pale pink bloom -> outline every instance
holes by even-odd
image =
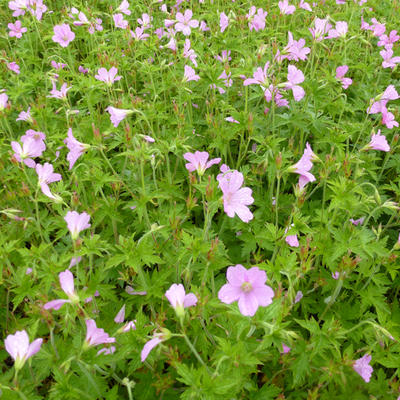
[[[131,286],[127,286],[125,290],[129,295],[145,295],[148,293],[145,291],[135,291]],[[136,207],[137,206],[133,207],[136,208]]]
[[[352,79],[344,76],[348,71],[348,67],[347,65],[343,65],[336,68],[336,79],[338,79],[342,84],[343,89],[347,89],[352,83]]]
[[[137,19],[137,21],[141,26],[144,30],[152,27],[151,22],[153,19],[153,17],[150,17],[147,13],[143,13],[141,18]]]
[[[117,8],[117,12],[118,11],[126,15],[131,15],[131,11],[127,8],[129,8],[129,4],[127,0],[123,0],[119,7]]]
[[[18,370],[22,368],[26,360],[30,358],[40,350],[43,339],[39,338],[35,340],[31,343],[29,343],[29,338],[27,332],[24,330],[20,331],[16,331],[15,335],[8,335],[4,342],[5,348],[10,355],[13,359],[15,363],[14,365],[16,370]]]
[[[312,9],[309,3],[305,2],[304,0],[300,0],[298,7],[308,11],[312,12]]]
[[[263,90],[265,91],[267,86],[268,86],[269,80],[268,81],[269,76],[267,72],[269,68],[269,62],[266,62],[266,63],[263,69],[260,67],[257,68],[253,75],[253,78],[248,78],[244,80],[243,85],[246,86],[254,84],[260,85]]]
[[[50,91],[50,95],[46,97],[61,99],[61,100],[65,100],[67,95],[67,93],[71,88],[72,87],[67,87],[67,83],[64,83],[58,91],[56,88],[56,84],[53,80],[52,85],[52,90]]]
[[[393,51],[390,47],[390,49],[385,49],[380,51],[380,55],[381,55],[384,61],[382,63],[382,67],[385,68],[389,68],[393,69],[396,65],[396,64],[400,63],[400,56],[393,57]]]
[[[236,120],[231,116],[227,117],[224,119],[228,122],[230,122],[234,123],[239,124],[240,122]]]
[[[135,31],[136,32],[130,31],[131,35],[134,39],[138,41],[140,40],[144,41],[147,40],[148,37],[150,37],[150,35],[146,33],[144,33],[144,28],[140,27],[136,27]]]
[[[69,161],[69,169],[70,171],[77,160],[90,146],[86,144],[84,144],[75,139],[75,138],[72,133],[72,129],[70,128],[68,129],[67,138],[63,140],[69,150],[69,152],[67,156],[67,161]]]
[[[33,271],[33,269],[29,267],[26,269],[26,270],[25,274],[28,275],[30,275]]]
[[[225,31],[229,24],[229,19],[227,15],[223,12],[221,13],[220,14],[220,19],[219,23],[220,27],[220,32],[223,33]]]
[[[322,19],[316,18],[315,21],[315,27],[313,28],[309,28],[310,31],[313,37],[316,41],[320,41],[326,38],[325,36],[329,31],[332,27],[332,26],[328,21],[328,19]]]
[[[86,68],[80,65],[78,68],[78,71],[83,74],[87,74],[89,70]]]
[[[274,296],[274,292],[271,287],[265,285],[267,278],[265,271],[261,270],[257,267],[253,267],[248,270],[241,265],[227,267],[227,279],[228,283],[222,286],[218,293],[219,300],[227,304],[238,301],[239,310],[243,316],[254,316],[259,306],[263,306],[264,307],[270,305]]]
[[[75,291],[74,284],[74,278],[72,273],[67,269],[59,274],[59,280],[61,288],[68,297],[68,299],[59,299],[51,301],[45,304],[43,308],[46,310],[52,309],[57,310],[61,308],[65,303],[75,303],[80,300]]]
[[[46,135],[42,132],[40,131],[36,131],[32,129],[28,129],[22,137],[21,135],[21,141],[24,142],[29,138],[32,138],[37,141],[40,142],[43,147],[43,152],[45,149],[45,145],[43,141],[46,139]]]
[[[197,151],[194,153],[185,153],[183,157],[190,162],[185,165],[188,170],[192,172],[196,170],[200,176],[204,174],[205,170],[209,168],[214,164],[218,164],[221,160],[220,158],[216,158],[208,161],[209,155],[207,152],[201,152]]]
[[[27,7],[28,0],[15,0],[13,1],[9,1],[8,5],[10,9],[14,11],[12,15],[13,17],[17,17],[25,14]]]
[[[365,217],[362,217],[360,218],[356,220],[355,220],[352,218],[349,220],[352,224],[356,226],[358,225],[362,225],[365,219]]]
[[[210,31],[210,29],[207,25],[205,21],[200,21],[200,24],[199,29],[204,32],[209,31]]]
[[[121,109],[115,108],[109,105],[106,109],[107,113],[108,111],[110,115],[111,123],[115,126],[113,127],[118,127],[119,123],[123,120],[129,115],[133,113],[133,111],[131,110]]]
[[[198,65],[196,60],[197,56],[193,49],[191,49],[191,43],[189,39],[186,39],[184,45],[183,57],[186,58],[190,59],[190,60],[194,65],[196,68]]]
[[[283,343],[282,344],[282,354],[288,354],[286,353],[290,352],[291,348]]]
[[[312,182],[316,180],[314,176],[309,172],[313,166],[312,161],[316,157],[312,150],[310,145],[306,142],[306,148],[300,160],[293,166],[289,170],[296,173],[300,175],[299,180],[299,186],[301,190],[308,182]]]
[[[281,12],[281,14],[285,14],[288,15],[293,14],[296,8],[294,5],[289,5],[289,4],[288,0],[281,0],[283,1],[279,1],[278,5]]]
[[[387,128],[391,129],[394,127],[398,127],[399,125],[399,123],[394,119],[394,115],[385,108],[382,111],[382,124],[386,125]]]
[[[114,21],[115,27],[123,29],[126,29],[128,26],[128,21],[124,19],[123,14],[119,13],[113,15],[113,19]]]
[[[145,141],[149,142],[150,143],[154,143],[155,141],[155,139],[147,135],[144,135],[143,137]]]
[[[191,31],[191,28],[197,28],[199,24],[199,20],[192,20],[193,12],[189,9],[188,8],[183,14],[179,12],[176,15],[176,20],[178,21],[175,25],[175,29],[177,32],[181,32],[186,36],[190,35]]]
[[[10,62],[12,63],[7,63],[7,68],[17,74],[20,74],[20,69],[19,65],[15,62]]]
[[[268,12],[263,10],[261,7],[257,11],[255,6],[251,6],[249,13],[245,17],[249,20],[248,25],[251,32],[254,28],[255,31],[263,30],[265,27],[265,19],[268,14]]]
[[[8,105],[8,97],[6,93],[0,93],[0,111],[3,111]]]
[[[64,63],[57,63],[56,61],[52,60],[51,62],[51,66],[57,70],[59,70],[64,68],[68,65]]]
[[[124,333],[129,331],[130,330],[135,330],[136,328],[135,323],[134,321],[130,321],[128,322],[123,326],[122,331],[123,333],[124,331]]]
[[[106,355],[113,354],[115,352],[116,348],[115,346],[111,346],[107,348],[106,347],[101,349],[97,352],[97,355],[103,354]]]
[[[21,21],[17,20],[13,25],[13,23],[9,23],[8,25],[9,31],[10,29],[9,36],[12,37],[21,38],[23,33],[27,32],[27,28],[23,27]]]
[[[33,123],[33,120],[30,114],[30,111],[31,107],[28,107],[27,111],[21,111],[16,120],[17,121],[26,121],[32,123]]]
[[[303,60],[303,61],[307,59],[307,56],[310,52],[310,48],[305,47],[305,41],[302,37],[299,41],[294,40],[291,32],[289,30],[288,35],[288,42],[287,46],[283,50],[284,55],[277,55],[278,60],[280,61],[285,58],[296,61]],[[287,55],[284,54],[288,53]]]
[[[285,88],[289,90],[292,90],[295,101],[299,101],[305,96],[305,92],[303,88],[297,84],[304,82],[304,76],[301,70],[297,69],[294,65],[289,65],[288,68],[288,74],[287,76],[288,82],[285,83]]]
[[[75,36],[75,33],[73,32],[68,24],[61,24],[63,25],[58,25],[54,26],[54,35],[52,38],[53,41],[60,44],[64,48],[68,46],[70,42],[74,40]]]
[[[68,211],[64,219],[67,223],[68,228],[71,234],[72,239],[75,240],[79,237],[79,233],[83,230],[88,229],[91,225],[90,223],[89,225],[90,217],[86,212],[84,212],[80,214],[78,212],[74,211]]]
[[[47,6],[43,4],[43,0],[29,0],[27,4],[28,4],[28,8],[27,6],[28,11],[40,21],[42,18],[43,12],[44,14],[47,10]]]
[[[231,61],[232,58],[230,57],[231,51],[229,50],[223,50],[220,55],[215,56],[216,59],[222,63],[223,63]]]
[[[114,319],[114,322],[119,323],[123,323],[125,318],[125,304],[124,304]]]
[[[42,139],[37,140],[33,137],[27,137],[23,140],[23,144],[22,148],[19,143],[14,141],[10,143],[15,153],[13,155],[16,160],[20,162],[24,162],[27,166],[31,168],[35,168],[36,164],[33,158],[41,156],[43,152],[46,148],[45,144]]]
[[[299,247],[299,242],[296,234],[292,235],[289,235],[285,237],[285,242],[291,246],[292,247]]]
[[[187,65],[185,65],[184,70],[184,75],[183,82],[196,81],[200,80],[200,76],[196,74],[195,70],[191,67]]]
[[[340,275],[341,274],[337,271],[333,273],[332,274],[332,278],[336,280],[338,280]]]
[[[381,151],[388,152],[390,151],[390,147],[387,141],[385,136],[380,134],[381,130],[378,130],[377,134],[373,134],[370,142],[367,146],[367,148]]]
[[[197,297],[193,293],[185,294],[185,290],[183,284],[172,284],[170,288],[166,291],[165,295],[169,301],[171,305],[176,311],[177,315],[182,315],[185,311],[182,309],[196,305],[197,301]]]
[[[109,336],[104,330],[105,329],[97,328],[96,323],[93,319],[90,319],[85,321],[87,329],[87,332],[85,342],[87,346],[95,346],[101,344],[109,343],[113,343],[115,342],[115,338]]]
[[[398,36],[396,30],[392,30],[388,37],[386,34],[382,34],[379,38],[379,40],[377,44],[379,47],[383,46],[387,49],[391,49],[392,48],[394,43],[398,41],[400,38],[399,34]]]
[[[346,35],[348,30],[348,26],[347,22],[343,21],[338,21],[334,29],[330,29],[328,33],[327,39],[342,37],[343,39]]]
[[[298,291],[296,294],[294,302],[295,304],[299,302],[303,297],[303,295],[302,291]]]
[[[247,206],[253,203],[252,190],[247,187],[241,187],[244,180],[243,174],[235,170],[224,174],[220,174],[218,179],[220,188],[223,193],[224,210],[229,217],[233,218],[237,214],[240,219],[246,223],[253,219],[253,215]]]
[[[81,263],[82,257],[78,256],[79,257],[72,257],[68,268],[69,269],[73,267],[79,263],[80,261]]]
[[[98,72],[95,76],[96,79],[104,82],[108,84],[107,85],[111,86],[115,81],[119,81],[122,77],[118,75],[117,77],[118,69],[115,67],[111,67],[109,71],[108,72],[106,68],[102,68],[98,69]]]
[[[371,374],[372,376],[373,369],[369,364],[372,358],[369,354],[365,354],[363,357],[355,361],[353,365],[353,369],[361,376],[364,381],[368,383],[370,380]]]
[[[73,21],[73,25],[76,26],[78,26],[89,25],[90,23],[88,19],[84,13],[82,12],[80,12],[74,8],[71,10],[73,14],[75,14],[77,13],[78,20]]]
[[[385,25],[380,23],[374,18],[372,18],[371,21],[372,21],[372,25],[370,29],[371,30],[373,31],[373,35],[378,37],[385,33],[386,27]]]
[[[159,335],[154,337],[145,344],[141,352],[141,361],[144,362],[148,356],[151,350],[155,347],[162,342],[161,336],[160,335],[162,334],[156,334],[154,335]]]
[[[48,197],[52,199],[57,200],[58,198],[51,193],[48,184],[53,182],[60,181],[62,178],[60,174],[53,172],[53,165],[46,162],[44,165],[36,164],[35,170],[38,176],[38,183],[40,187],[42,192]]]

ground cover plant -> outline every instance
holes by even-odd
[[[5,1],[0,11],[0,216],[0,363],[0,399],[257,399],[400,399],[399,217],[400,185],[399,123],[400,85],[400,1],[364,0],[214,1],[16,0]]]

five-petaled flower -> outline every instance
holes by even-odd
[[[306,148],[300,160],[296,164],[289,168],[289,172],[294,172],[300,175],[299,180],[299,189],[303,189],[308,182],[312,182],[316,180],[313,174],[309,172],[313,166],[312,160],[318,160],[318,158],[313,152],[310,145],[306,142]]]
[[[353,369],[361,376],[364,381],[368,383],[370,380],[371,374],[372,376],[373,369],[369,364],[371,360],[371,355],[367,354],[366,353],[363,357],[355,361],[353,365]]]
[[[90,222],[90,216],[85,212],[84,212],[80,214],[78,212],[74,211],[68,211],[64,219],[67,223],[68,228],[71,234],[72,239],[75,240],[78,238],[80,232],[90,227],[89,220]]]
[[[95,76],[96,79],[104,82],[108,84],[107,85],[111,86],[115,81],[119,81],[122,77],[118,75],[117,76],[118,70],[116,67],[111,67],[109,71],[108,72],[106,68],[102,68],[98,69],[98,73]]]
[[[228,283],[222,286],[218,294],[218,298],[223,302],[227,304],[237,301],[241,313],[246,316],[253,316],[256,312],[259,306],[267,306],[271,304],[274,296],[274,292],[271,287],[265,285],[267,278],[265,271],[261,270],[257,267],[253,267],[248,270],[239,264],[238,265],[229,267],[227,271],[227,277]]]
[[[194,19],[192,20],[193,13],[192,11],[188,9],[183,14],[180,12],[177,13],[176,16],[177,23],[175,25],[175,29],[177,32],[181,32],[186,36],[190,35],[191,31],[191,28],[197,28],[199,24],[199,21]]]
[[[40,350],[43,339],[39,338],[35,340],[31,343],[29,343],[29,338],[27,332],[24,330],[20,331],[16,331],[15,335],[8,335],[4,342],[6,351],[11,355],[15,362],[14,366],[17,371],[22,368],[26,360],[35,354]]]
[[[219,158],[215,158],[209,161],[208,160],[209,156],[208,152],[203,152],[197,151],[194,153],[186,153],[182,156],[190,163],[185,164],[186,168],[191,172],[197,170],[197,173],[201,176],[203,175],[206,169],[210,168],[213,164],[217,164],[222,160]]]
[[[58,25],[54,26],[54,34],[52,38],[53,41],[60,44],[63,47],[67,47],[71,41],[73,41],[75,37],[75,33],[73,32],[68,24],[61,24],[63,25]]]
[[[133,111],[131,110],[121,109],[115,108],[111,106],[108,106],[105,111],[109,111],[111,123],[115,126],[113,127],[118,127],[119,123],[128,116],[128,115],[133,113]]]
[[[52,309],[56,310],[60,309],[63,304],[68,303],[77,303],[79,300],[79,298],[75,291],[74,284],[74,278],[72,273],[67,269],[59,274],[59,280],[61,288],[68,297],[68,299],[59,299],[53,300],[45,304],[43,308],[47,310]]]
[[[53,182],[60,181],[62,178],[59,173],[54,173],[53,165],[46,162],[44,165],[36,164],[36,172],[38,176],[38,184],[40,187],[42,192],[48,197],[54,200],[59,200],[59,197],[52,194],[49,188],[48,184]]]
[[[170,288],[166,291],[165,295],[174,309],[178,317],[182,318],[184,315],[184,308],[187,308],[196,305],[197,301],[197,297],[192,293],[186,294],[183,284],[172,284]]]
[[[116,338],[110,336],[102,329],[97,327],[96,322],[92,319],[90,319],[85,321],[87,329],[87,332],[84,344],[84,347],[97,346],[95,345],[103,344],[114,343]]]
[[[70,128],[68,129],[67,138],[63,140],[69,150],[69,152],[67,155],[67,161],[69,161],[69,169],[70,171],[77,160],[83,153],[85,151],[90,147],[90,145],[82,143],[75,139],[75,138],[72,133],[72,129]]]

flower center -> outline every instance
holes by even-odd
[[[241,286],[242,291],[245,293],[250,293],[248,292],[252,291],[252,286],[250,282],[243,282]]]

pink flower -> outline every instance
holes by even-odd
[[[74,278],[72,273],[67,269],[59,274],[59,280],[61,288],[68,297],[68,299],[59,299],[51,301],[45,304],[43,308],[46,310],[52,309],[57,310],[61,308],[65,303],[77,303],[79,300],[79,298],[75,291],[74,284]]]
[[[125,318],[125,304],[124,304],[114,319],[114,322],[119,323],[123,323]]]
[[[345,38],[346,35],[348,30],[348,26],[347,22],[343,21],[338,21],[336,24],[335,29],[330,29],[328,33],[327,39],[336,38],[340,37]]]
[[[51,66],[57,70],[64,69],[67,65],[68,64],[62,63],[57,63],[56,61],[52,60],[51,62]]]
[[[370,142],[366,147],[369,149],[379,150],[381,151],[388,152],[390,151],[390,147],[387,141],[385,136],[380,134],[381,130],[378,130],[377,134],[373,134]]]
[[[127,0],[123,0],[119,7],[118,6],[117,11],[121,11],[120,12],[125,14],[126,15],[131,15],[131,11],[127,8],[129,8],[129,4]]]
[[[54,35],[52,38],[53,41],[60,44],[64,48],[68,46],[70,42],[74,40],[75,36],[74,32],[73,32],[68,24],[61,24],[63,25],[58,25],[54,26]]]
[[[62,178],[60,174],[53,172],[53,165],[46,162],[44,165],[36,164],[36,172],[38,176],[38,183],[40,187],[42,192],[48,197],[55,200],[59,200],[59,197],[54,196],[50,191],[48,184],[53,182],[60,181]]]
[[[184,58],[188,58],[192,62],[195,67],[199,66],[198,65],[196,60],[197,56],[194,50],[189,47],[191,47],[191,43],[189,39],[186,39],[184,45],[184,50],[183,54]]]
[[[88,69],[80,65],[78,68],[78,71],[83,74],[87,74],[88,73]]]
[[[69,161],[69,169],[70,171],[77,160],[90,146],[86,144],[84,144],[75,139],[75,138],[72,133],[72,129],[70,127],[68,130],[67,137],[64,141],[64,142],[69,150],[69,152],[67,156],[67,161]]]
[[[223,33],[225,31],[229,24],[229,20],[227,15],[223,12],[221,13],[220,14],[220,19],[219,23],[220,27],[220,32]]]
[[[243,222],[248,222],[253,219],[253,215],[247,206],[253,203],[252,190],[247,187],[241,188],[244,179],[242,174],[235,170],[232,172],[228,172],[225,174],[220,174],[217,178],[219,182],[219,186],[223,193],[224,210],[229,217],[233,218],[236,213]]]
[[[372,358],[369,354],[365,354],[363,357],[355,361],[353,365],[353,369],[361,376],[364,381],[368,383],[370,380],[371,374],[372,376],[373,369],[369,364]]]
[[[0,111],[3,111],[8,105],[7,100],[8,102],[8,97],[6,93],[0,93]]]
[[[128,26],[128,21],[126,21],[121,13],[116,13],[118,14],[114,14],[113,17],[114,23],[117,28],[126,29]]]
[[[191,67],[187,65],[185,65],[184,70],[184,75],[183,82],[196,81],[200,80],[200,76],[196,74],[195,70]]]
[[[181,32],[186,36],[190,35],[191,31],[191,28],[197,28],[199,24],[198,20],[191,20],[193,13],[191,10],[186,10],[183,14],[179,12],[176,15],[176,20],[178,21],[175,25],[175,29],[177,32]]]
[[[7,68],[12,71],[16,73],[16,74],[20,74],[20,69],[19,65],[15,62],[10,62],[12,63],[7,63]]]
[[[115,81],[118,81],[123,77],[115,75],[118,73],[118,69],[115,67],[111,67],[111,68],[108,72],[106,68],[102,68],[98,69],[98,73],[95,76],[96,79],[104,82],[108,84],[107,85],[111,86]]]
[[[106,347],[101,349],[97,352],[97,355],[103,354],[106,355],[113,354],[115,352],[116,348],[115,346],[111,346],[107,348]]]
[[[20,22],[19,20],[15,21],[15,24],[11,23],[8,24],[9,31],[10,29],[9,36],[12,37],[21,38],[23,33],[27,32],[27,28],[23,27],[21,21]]]
[[[141,361],[144,362],[148,356],[151,350],[163,341],[162,340],[160,337],[161,336],[155,336],[145,344],[141,352]],[[161,334],[157,334],[155,335],[159,335]]]
[[[400,38],[399,34],[398,36],[396,30],[392,30],[388,37],[386,34],[382,34],[379,38],[379,40],[377,44],[379,47],[383,46],[387,49],[391,49],[392,48],[394,43],[398,41]]]
[[[269,76],[267,72],[269,68],[269,62],[267,62],[262,70],[261,66],[257,68],[253,75],[253,78],[247,78],[243,83],[244,86],[246,86],[254,84],[260,85],[263,90],[265,91],[267,86],[268,86],[269,80],[268,81]]]
[[[197,151],[194,153],[185,153],[183,157],[190,162],[185,165],[187,169],[191,172],[197,170],[197,173],[201,176],[203,175],[206,169],[210,168],[213,164],[218,164],[221,160],[220,158],[216,158],[209,161],[207,161],[210,155],[206,152],[201,152]]]
[[[14,141],[10,143],[14,152],[14,156],[16,160],[20,162],[24,162],[27,166],[31,168],[35,168],[36,164],[33,158],[41,156],[46,147],[42,139],[37,140],[33,137],[27,137],[23,140],[23,144],[22,148],[19,143]]]
[[[75,240],[78,238],[80,232],[90,227],[89,220],[90,222],[90,216],[85,212],[84,212],[80,214],[78,212],[74,211],[68,211],[64,219],[67,223],[68,228],[71,234],[72,239]]]
[[[338,79],[342,84],[343,89],[347,89],[352,83],[352,79],[350,78],[344,77],[344,76],[348,71],[348,67],[347,65],[343,65],[336,68],[336,79]]]
[[[282,353],[284,354],[288,354],[286,353],[290,352],[291,348],[286,345],[283,343],[282,344]]]
[[[298,4],[299,8],[300,8],[304,9],[308,11],[312,12],[312,9],[310,5],[308,5],[310,4],[304,1],[305,0],[300,0],[299,5]]]
[[[238,301],[239,311],[246,316],[253,316],[256,312],[259,306],[267,306],[272,303],[272,299],[274,295],[272,288],[266,285],[267,276],[265,272],[256,267],[246,270],[242,265],[238,264],[239,265],[229,267],[227,271],[227,277],[228,283],[222,286],[218,294],[219,300],[226,304],[230,304],[235,301]]]
[[[204,32],[209,31],[210,31],[210,29],[207,25],[205,21],[201,21],[200,24],[199,29]]]
[[[387,128],[391,129],[396,126],[397,128],[399,125],[399,123],[394,119],[394,115],[385,108],[382,111],[382,124],[386,125]]]
[[[25,14],[27,7],[28,0],[12,0],[14,1],[9,1],[8,5],[10,9],[14,11],[12,15],[12,16],[17,17]]]
[[[239,124],[240,124],[240,122],[236,120],[231,116],[227,117],[224,119],[228,122]]]
[[[400,63],[400,56],[393,57],[393,51],[390,47],[389,49],[385,49],[380,51],[380,55],[381,55],[384,61],[382,63],[382,67],[385,68],[391,68],[391,69],[395,68],[396,64]]]
[[[67,87],[67,83],[64,83],[59,90],[56,89],[56,85],[54,81],[53,81],[52,85],[52,89],[50,92],[51,95],[50,95],[46,97],[61,99],[61,100],[65,100],[67,95],[67,93],[71,88],[72,87]]]
[[[16,331],[15,335],[8,335],[4,342],[6,350],[15,361],[14,365],[16,370],[18,370],[22,368],[26,360],[35,354],[40,350],[43,339],[40,338],[35,340],[31,343],[29,343],[29,338],[27,332],[24,330],[20,331]]]
[[[33,120],[30,114],[30,111],[31,107],[28,107],[27,111],[21,111],[16,120],[17,121],[26,121],[32,123],[33,123]]]
[[[183,284],[172,284],[170,288],[166,291],[165,295],[169,301],[171,305],[175,310],[177,315],[181,318],[184,314],[184,308],[187,308],[196,305],[197,301],[197,297],[193,293],[185,294],[185,290]]]
[[[143,13],[141,18],[138,18],[137,21],[141,26],[144,30],[152,27],[151,22],[153,19],[153,17],[150,17],[147,13]]]
[[[140,40],[145,41],[150,35],[146,33],[144,33],[144,28],[141,27],[137,27],[135,30],[135,32],[131,31],[130,30],[131,35],[134,39],[138,41]]]
[[[133,111],[129,110],[122,109],[118,109],[111,106],[108,106],[106,109],[107,113],[108,111],[110,115],[111,123],[115,126],[113,127],[118,127],[119,123],[123,120],[129,115],[133,113]]]
[[[256,7],[252,5],[249,11],[249,12],[246,16],[246,17],[249,21],[248,25],[251,32],[254,28],[255,31],[263,30],[265,27],[265,19],[268,14],[268,12],[263,10],[262,8],[259,8],[256,14]]]
[[[308,182],[312,182],[316,180],[314,176],[309,172],[313,166],[312,161],[316,157],[308,143],[306,143],[306,148],[300,160],[293,166],[289,168],[289,172],[294,172],[300,175],[299,180],[299,186],[301,190]]]
[[[355,221],[352,217],[349,221],[355,226],[360,225],[362,225],[365,219],[365,217],[362,217],[360,218],[356,220]]]
[[[304,76],[301,70],[297,69],[294,65],[289,65],[288,68],[288,74],[287,76],[288,82],[285,83],[285,88],[289,90],[292,90],[295,101],[299,101],[305,96],[305,92],[303,88],[297,84],[304,82]]]
[[[293,39],[293,35],[289,30],[288,35],[288,43],[286,47],[284,48],[283,53],[289,53],[289,54],[285,56],[285,55],[280,56],[281,59],[287,58],[287,59],[296,61],[303,60],[303,61],[307,59],[307,54],[311,53],[310,52],[310,48],[306,47],[304,47],[305,45],[305,41],[302,37],[301,39],[297,41]]]
[[[310,31],[313,37],[316,41],[320,41],[326,38],[325,36],[329,31],[332,27],[332,26],[328,21],[328,19],[322,19],[316,18],[315,21],[315,28],[309,28]]]
[[[215,56],[216,59],[222,63],[223,63],[231,61],[232,58],[230,57],[231,51],[229,50],[223,50],[220,55]]]
[[[294,302],[295,304],[299,302],[303,297],[303,295],[302,291],[298,291],[296,294]]]
[[[130,330],[136,330],[135,322],[134,321],[130,321],[126,323],[122,328],[122,332],[124,332],[124,333],[129,331]]]
[[[109,337],[109,336],[103,329],[97,328],[96,323],[93,319],[90,319],[85,321],[87,329],[87,332],[85,341],[85,345],[88,346],[95,346],[101,344],[109,343],[113,343],[115,342],[115,338],[113,337]]]
[[[333,274],[332,272],[332,278],[336,280],[338,280],[340,275],[341,274],[337,271],[336,270]]]
[[[292,247],[299,247],[299,242],[296,234],[294,235],[290,235],[286,236],[285,241],[288,244]]]
[[[40,21],[44,12],[46,12],[47,8],[43,3],[43,0],[30,0],[26,3],[28,4],[27,10],[28,9],[30,13],[34,16]]]
[[[288,15],[293,14],[296,8],[294,5],[289,5],[289,4],[288,0],[282,0],[284,1],[279,1],[278,5],[281,12],[281,14],[285,14]]]
[[[155,139],[147,135],[144,135],[143,137],[145,141],[149,142],[150,143],[154,143],[155,141]]]

